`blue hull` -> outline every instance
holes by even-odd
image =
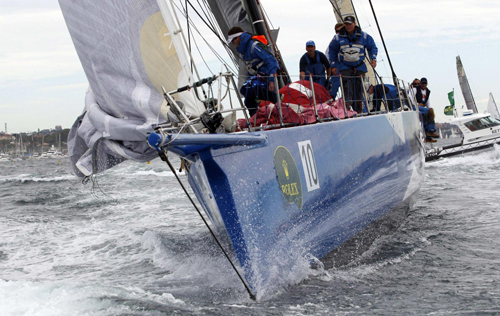
[[[208,215],[222,233],[227,234],[244,273],[245,278],[252,290],[260,295],[278,285],[287,283],[315,258],[322,258],[397,207],[410,204],[418,192],[422,179],[424,164],[424,148],[420,138],[421,130],[417,112],[399,112],[263,132],[223,135],[235,139],[242,138],[225,147],[224,140],[210,135],[191,135],[195,140],[184,140],[186,144],[198,143],[194,145],[183,145],[181,138],[169,148],[192,162],[189,169],[189,182]]]

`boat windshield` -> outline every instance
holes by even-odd
[[[464,124],[470,131],[474,131],[488,128],[500,125],[500,121],[492,117],[488,116],[489,117],[486,117],[471,121]]]

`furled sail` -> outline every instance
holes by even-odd
[[[493,97],[492,93],[490,91],[489,98],[487,109],[488,113],[489,113],[495,118],[500,119],[500,114],[498,110],[497,106]]]
[[[85,101],[84,111],[72,127],[68,140],[68,146],[75,173],[79,176],[88,176],[111,167],[127,159],[146,161],[158,156],[157,152],[149,147],[146,142],[147,133],[151,131],[154,124],[166,122],[168,109],[162,95],[162,85],[168,92],[193,82],[189,61],[184,52],[181,40],[175,37],[182,36],[172,20],[166,24],[164,19],[166,7],[161,11],[156,0],[127,1],[117,0],[102,1],[98,0],[58,0],[77,52],[90,85]],[[188,115],[199,116],[204,110],[203,104],[195,99],[192,91],[176,94],[176,99],[182,102]]]
[[[473,113],[478,113],[477,109],[468,80],[467,79],[461,60],[459,55],[456,59],[458,77],[460,86],[468,109],[473,111]]]

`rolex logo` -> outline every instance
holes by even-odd
[[[287,160],[283,160],[282,162],[282,166],[283,166],[286,178],[289,179],[289,176],[288,165],[286,161]]]
[[[276,178],[279,189],[281,191],[284,198],[289,204],[295,204],[301,211],[303,200],[300,175],[294,159],[289,150],[283,146],[279,146],[275,149],[274,156],[274,165],[276,173]],[[293,212],[295,208],[286,208]]]

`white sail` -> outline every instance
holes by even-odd
[[[337,22],[342,22],[344,17],[352,15],[355,15],[354,9],[351,0],[329,0],[332,4],[334,11],[335,16],[337,20]]]
[[[489,98],[489,99],[487,107],[487,112],[491,114],[494,117],[498,119],[500,119],[500,114],[498,110],[497,106],[493,97],[492,93],[490,91]]]
[[[478,113],[477,109],[468,80],[466,76],[464,68],[461,61],[460,56],[457,56],[456,60],[457,68],[457,72],[460,86],[468,109],[473,111],[473,113]]]
[[[145,141],[148,132],[152,131],[152,125],[165,122],[167,118],[161,86],[170,91],[194,82],[189,69],[189,60],[186,56],[179,38],[179,29],[169,16],[168,28],[156,0],[132,1],[113,0],[109,1],[89,0],[84,1],[70,0],[60,0],[59,3],[75,47],[90,85],[85,102],[84,112],[75,123],[70,133],[68,142],[71,159],[76,166],[75,173],[80,176],[86,176],[106,169],[126,159],[146,161],[158,156],[157,152],[147,146]],[[175,95],[176,99],[183,101],[187,114],[199,115],[204,109],[190,91]],[[167,9],[162,12],[166,15]]]

